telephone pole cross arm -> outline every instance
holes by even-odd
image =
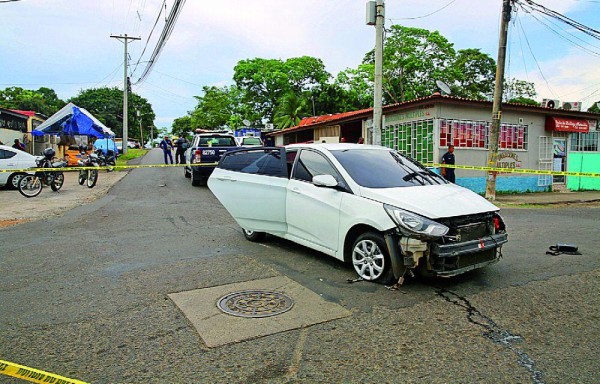
[[[140,40],[140,37],[132,37],[125,34],[123,35],[112,35],[109,37],[115,38],[124,43],[124,79],[123,102],[123,144],[122,146],[123,154],[127,154],[128,132],[128,78],[127,74],[128,64],[128,57],[127,50],[128,40]]]

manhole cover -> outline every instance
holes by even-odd
[[[258,318],[274,316],[287,312],[292,308],[294,303],[291,298],[281,293],[271,291],[259,290],[246,290],[228,294],[220,299],[217,304],[218,308],[224,312],[231,315],[241,317]]]

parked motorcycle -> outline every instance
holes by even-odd
[[[53,191],[59,191],[64,183],[64,175],[62,171],[36,171],[33,175],[29,174],[22,177],[18,185],[19,192],[24,196],[29,198],[34,197],[40,194],[43,187],[43,185],[50,186]],[[62,168],[67,165],[67,161],[53,161],[55,158],[55,151],[51,148],[47,148],[42,152],[42,156],[36,156],[36,164],[38,168]]]
[[[98,159],[98,164],[101,166],[115,166],[116,164],[116,157],[114,151],[110,150],[107,150],[106,154],[104,153],[102,149],[97,149],[95,153],[97,155]],[[109,172],[112,170],[108,170]]]
[[[81,159],[77,162],[79,166],[84,167],[99,167],[99,156],[94,153],[87,154],[85,146],[80,146],[79,151],[80,149]],[[87,187],[92,188],[95,186],[98,179],[98,175],[99,171],[94,169],[90,169],[86,170],[80,170],[79,172],[78,181],[80,185],[82,185],[87,182]]]

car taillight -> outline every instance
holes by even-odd
[[[496,231],[498,231],[500,228],[500,221],[498,217],[494,217],[493,220],[494,226]]]
[[[195,150],[193,159],[193,163],[201,163],[201,155],[202,151],[200,150]]]
[[[492,221],[494,226],[495,232],[495,233],[504,232],[506,229],[506,225],[503,219],[498,213],[494,213],[494,215]]]

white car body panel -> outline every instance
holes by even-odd
[[[36,167],[35,156],[23,151],[10,147],[11,146],[0,145],[0,149],[16,153],[14,156],[8,159],[0,159],[0,169],[24,169],[29,168]],[[7,172],[0,172],[0,186],[5,186],[13,173]]]
[[[475,193],[465,188],[452,184],[444,184],[442,185],[433,185],[409,187],[376,189],[360,187],[360,195],[366,198],[382,202],[433,219],[473,214],[499,210],[496,206]]]
[[[208,180],[208,186],[220,202],[229,212],[242,228],[276,234],[287,232],[286,215],[286,188],[289,180],[284,178],[228,171],[217,167]]]

